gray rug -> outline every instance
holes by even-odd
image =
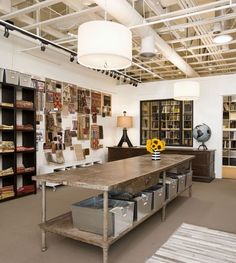
[[[150,258],[145,263],[168,263],[172,262],[179,263],[229,263],[236,262],[236,234],[233,234],[216,230],[209,229],[205,227],[201,227],[184,223],[177,229],[177,230],[157,252]]]

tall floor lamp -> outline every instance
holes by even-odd
[[[133,146],[127,134],[127,128],[132,128],[133,124],[133,118],[130,116],[126,116],[126,111],[123,112],[124,115],[122,116],[118,116],[117,119],[117,127],[119,127],[123,128],[123,134],[118,144],[118,147],[122,147],[122,145],[125,141],[127,143],[129,147],[133,147]]]

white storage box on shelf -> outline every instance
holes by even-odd
[[[11,84],[18,85],[19,81],[19,77],[20,73],[19,72],[7,69],[5,69],[5,82],[9,84]]]
[[[146,191],[152,193],[152,209],[156,211],[163,207],[165,200],[165,190],[162,184],[157,184],[159,185],[155,185],[147,189]]]
[[[72,213],[73,225],[80,230],[95,233],[103,236],[103,220],[104,216],[103,209],[103,198],[100,196],[96,197],[93,197],[71,205]],[[118,236],[122,232],[133,225],[134,209],[134,202],[132,202],[121,200],[113,200],[109,199],[108,202],[109,211],[108,218],[108,236]]]
[[[4,69],[2,68],[0,68],[0,82],[3,82],[4,78]]]
[[[29,87],[31,87],[31,75],[22,73],[20,73],[20,86]]]
[[[50,163],[45,165],[39,166],[39,170],[38,174],[45,174],[52,173],[60,171],[69,170],[69,169],[86,167],[92,165],[97,164],[101,164],[102,162],[100,158],[90,157],[85,158],[85,159],[77,161],[72,161],[61,164],[54,163]],[[61,185],[57,183],[48,182],[47,181],[46,186],[51,187],[53,187],[54,190],[56,190],[56,186]]]

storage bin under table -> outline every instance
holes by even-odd
[[[186,174],[186,188],[192,185],[192,171],[191,171],[187,173]]]
[[[177,192],[180,193],[184,191],[185,190],[186,180],[186,175],[184,174],[179,174],[177,175],[171,176],[172,179],[177,179]]]
[[[146,192],[141,192],[138,194],[134,196],[132,194],[126,193],[122,193],[110,192],[109,195],[110,199],[117,200],[123,200],[131,202],[135,203],[134,204],[134,221],[138,221],[140,220],[151,212],[152,208],[152,193]]]
[[[158,184],[154,186],[147,189],[146,192],[148,192],[152,193],[152,209],[155,210],[159,210],[163,205],[165,201],[165,190],[162,184]]]
[[[166,178],[166,186],[165,184],[166,192],[166,197],[165,195],[166,200],[170,200],[175,197],[177,193],[177,189],[178,179],[168,178]],[[162,182],[162,180],[159,181]]]
[[[103,233],[103,219],[104,215],[103,210],[103,198],[99,196],[97,197],[93,197],[71,205],[72,212],[73,226],[81,230],[94,233],[102,235]],[[119,200],[113,200],[109,199],[108,202],[109,213],[108,214],[108,236],[118,236],[122,232],[133,225],[134,207],[134,202],[131,202]]]

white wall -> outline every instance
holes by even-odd
[[[52,49],[46,48],[45,52],[40,51],[39,45],[35,50],[35,43],[31,43],[11,34],[8,39],[1,37],[0,40],[0,67],[15,70],[21,72],[28,73],[35,76],[45,77],[78,85],[78,86],[112,94],[112,99],[114,99],[115,101],[116,93],[113,88],[115,84],[114,79],[108,78],[104,75],[95,71],[84,68],[74,62],[73,63],[69,62],[69,55],[61,54]],[[104,117],[98,116],[98,125],[103,125],[104,139],[99,141],[105,148],[90,151],[91,155],[89,156],[94,156],[101,157],[104,162],[107,157],[107,146],[114,145],[115,141],[113,136],[115,129],[115,115],[111,117]],[[39,150],[37,153],[37,166],[43,165],[47,162],[44,157],[43,144],[39,142]],[[90,141],[87,140],[83,141],[78,141],[73,138],[74,143],[82,143],[83,148],[90,147]],[[73,152],[71,152],[68,147],[64,154],[67,160],[72,159]],[[70,122],[71,116],[66,120],[64,119],[66,127],[68,127],[68,122]]]
[[[236,94],[236,74],[232,75],[218,76],[213,77],[197,78],[195,79],[200,82],[201,92],[200,99],[194,102],[194,126],[198,124],[205,123],[212,129],[212,137],[206,144],[209,149],[216,149],[215,162],[215,170],[217,179],[222,177],[222,121],[223,123],[222,115],[223,95],[229,95]],[[173,85],[174,81],[160,81],[158,82],[144,83],[135,88],[127,85],[119,88],[119,93],[118,100],[121,111],[126,110],[130,115],[134,116],[134,128],[128,130],[128,134],[130,139],[134,145],[140,145],[140,131],[139,133],[140,125],[140,117],[139,113],[140,109],[140,100],[163,99],[173,98]],[[194,147],[197,148],[199,144],[194,139]],[[117,134],[117,142],[120,135]]]

